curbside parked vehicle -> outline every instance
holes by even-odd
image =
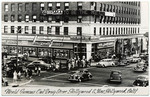
[[[113,66],[117,66],[117,61],[112,59],[103,59],[95,65],[98,67],[104,67]]]
[[[76,71],[72,74],[69,76],[68,80],[72,82],[80,82],[88,80],[91,80],[92,79],[92,75],[87,69],[83,69],[85,70]]]
[[[141,63],[138,63],[136,67],[134,67],[133,71],[136,72],[145,72],[147,68],[147,67],[143,62],[139,62]]]
[[[149,84],[149,80],[147,79],[149,79],[147,75],[138,75],[134,82],[133,81],[133,86],[136,87],[147,87]]]
[[[121,71],[117,70],[113,70],[112,72],[111,70],[110,79],[109,78],[110,82],[117,82],[122,83],[122,77],[121,73],[122,75]]]

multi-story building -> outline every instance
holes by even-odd
[[[140,13],[140,1],[126,2],[128,1],[120,2],[104,2],[99,2],[3,2],[2,5],[2,46],[2,50],[10,54],[16,53],[17,43],[18,43],[18,53],[29,53],[29,56],[39,57],[44,56],[54,56],[57,58],[71,58],[79,56],[81,59],[84,55],[88,59],[92,57],[95,58],[95,54],[102,58],[107,57],[115,53],[118,54],[124,54],[129,55],[132,53],[139,53],[142,48],[141,44],[141,40],[143,36],[140,33],[140,20],[141,22]],[[17,34],[18,36],[18,42],[17,41]]]

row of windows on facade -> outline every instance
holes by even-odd
[[[139,28],[131,27],[100,27],[99,30],[99,35],[115,35],[130,34],[135,34],[139,33]],[[47,30],[45,31],[43,26],[40,26],[39,29],[39,34],[46,34],[43,32],[46,32],[47,34],[51,34],[54,32],[52,32],[50,27],[47,27]],[[60,27],[55,27],[55,35],[60,35]],[[82,27],[77,27],[77,35],[82,35]],[[25,26],[24,28],[25,34],[29,34],[29,26]],[[32,26],[32,34],[37,34],[36,26]],[[63,35],[68,35],[68,27],[64,27],[64,30]],[[11,26],[10,31],[11,33],[15,33],[15,27],[13,26]],[[8,26],[4,26],[4,33],[8,33]],[[17,33],[22,33],[22,30],[19,30],[23,28],[20,26],[18,26],[17,29],[19,32]],[[94,34],[92,35],[96,35],[97,31],[96,33],[96,27],[94,27],[94,32],[93,30]]]
[[[104,11],[113,12],[125,14],[138,15],[140,15],[140,10],[136,9],[138,8],[132,9],[134,8],[129,8],[121,6],[106,4],[100,3],[99,11]],[[56,7],[57,8],[53,9],[52,4],[54,3],[48,3],[48,5],[47,10],[60,10],[60,3],[56,3]],[[16,11],[23,11],[23,4],[19,3],[21,4],[18,4],[18,10]],[[37,6],[36,3],[32,3],[32,9],[33,11],[37,10]],[[64,10],[69,10],[69,3],[65,3],[64,6]],[[97,7],[96,4],[91,4],[91,10],[95,10],[99,8],[95,8]],[[26,3],[25,6],[25,11],[26,11],[30,10],[29,3]],[[41,3],[40,5],[40,9],[42,10],[46,10],[45,7],[44,3]],[[78,3],[77,5],[77,9],[80,10],[82,10],[82,3]],[[15,4],[11,4],[11,11],[15,11]],[[8,4],[5,4],[4,7],[4,11],[8,11]]]
[[[122,23],[127,24],[125,23],[136,24],[140,24],[140,18],[133,18],[119,17],[114,17],[102,16],[98,16],[100,17],[95,17],[94,22],[97,23],[95,22],[106,23]],[[69,16],[63,16],[65,17],[59,16],[50,16],[46,17],[41,15],[39,19],[40,22],[44,22],[45,21],[50,22],[54,21],[58,22],[63,21],[66,23],[68,23],[69,19]],[[77,23],[82,23],[83,17],[81,16],[77,16]],[[37,21],[37,17],[38,16],[34,15],[32,17],[32,22],[36,22]],[[10,17],[10,21],[13,22],[15,21],[15,15],[11,15]],[[30,19],[28,18],[30,18],[29,15],[25,15],[25,20],[23,21],[28,22],[29,22]],[[4,22],[8,22],[8,15],[4,15]],[[22,15],[18,15],[18,22],[20,22],[24,19],[22,19]],[[98,20],[99,18],[99,22]]]

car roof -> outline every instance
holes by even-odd
[[[110,72],[122,72],[118,70],[117,70],[113,70]]]
[[[148,79],[148,75],[139,75],[136,77],[144,77]]]

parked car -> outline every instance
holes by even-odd
[[[40,67],[42,71],[43,70],[49,70],[51,68],[51,64],[48,64],[41,60],[36,60],[27,65],[27,68],[33,69],[34,71],[35,67]]]
[[[131,63],[137,63],[141,61],[141,59],[139,55],[137,54],[136,54],[132,55],[132,56],[127,59],[129,59]]]
[[[134,67],[133,71],[136,72],[145,72],[147,68],[147,65],[146,67],[145,62],[140,62],[135,66],[137,67]]]
[[[147,79],[149,79],[147,75],[138,75],[134,82],[133,81],[133,86],[136,87],[136,86],[141,87],[147,87],[149,84],[149,80]]]
[[[112,72],[111,70],[110,78],[110,82],[120,82],[121,83],[122,82],[122,78],[121,71],[117,70],[113,70]]]
[[[92,74],[86,69],[82,70],[73,72],[74,73],[70,75],[68,79],[69,81],[73,82],[73,81],[77,82],[81,82],[87,80],[91,80],[92,78]]]
[[[95,65],[98,67],[104,67],[113,66],[117,66],[117,61],[112,59],[103,59]]]

